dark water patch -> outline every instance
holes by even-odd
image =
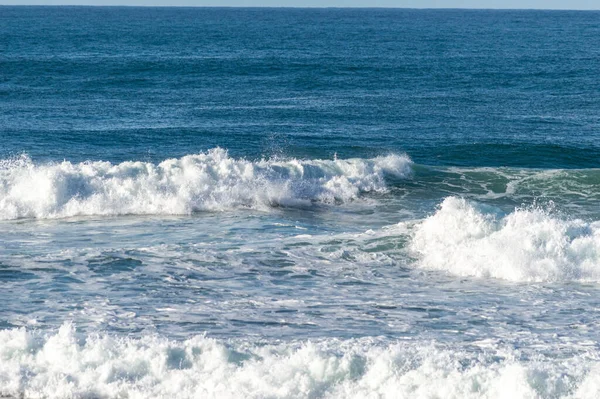
[[[40,279],[36,274],[20,270],[3,265],[0,265],[0,280],[7,283],[12,282],[22,282]]]
[[[92,259],[87,262],[88,268],[98,274],[105,275],[109,275],[126,272],[130,272],[143,265],[141,260],[130,258],[124,258],[112,256],[104,256]]]

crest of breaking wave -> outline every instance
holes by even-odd
[[[600,281],[600,222],[565,218],[549,210],[538,207],[518,208],[506,215],[499,214],[489,207],[458,197],[447,197],[435,213],[415,226],[409,249],[416,255],[419,267],[446,271],[456,275],[499,278],[518,282],[565,281],[571,280]]]
[[[65,323],[57,333],[43,334],[29,331],[24,328],[0,331],[0,396],[60,398],[173,398],[363,398],[367,397],[388,398],[531,398],[544,397],[567,398],[591,398],[599,395],[597,357],[577,355],[556,359],[542,355],[522,356],[518,350],[487,342],[475,343],[470,349],[446,347],[435,343],[389,341],[378,338],[262,343],[216,340],[199,334],[184,341],[176,341],[154,335],[145,335],[139,338],[92,335],[79,339],[71,323]]]
[[[230,157],[225,149],[215,148],[204,153],[188,155],[178,159],[169,159],[157,164],[147,162],[131,161],[121,163],[99,162],[35,164],[28,156],[0,162],[0,219],[37,218],[56,218],[86,215],[163,214],[189,214],[195,211],[231,209],[241,207],[264,209],[275,206],[301,206],[314,202],[333,203],[354,200],[361,192],[386,191],[385,176],[389,174],[404,178],[411,174],[411,159],[405,155],[389,155],[371,159],[319,160],[263,160],[255,162]]]

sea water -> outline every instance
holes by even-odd
[[[600,12],[415,10],[0,7],[0,396],[34,398],[590,398],[600,396],[600,49]]]

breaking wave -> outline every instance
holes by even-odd
[[[518,209],[507,215],[501,215],[488,208],[458,197],[448,197],[442,203],[436,213],[415,226],[409,249],[417,256],[419,267],[446,271],[456,275],[483,277],[491,277],[515,281],[525,281],[600,280],[600,222],[591,222],[563,219],[546,210],[535,208]]]
[[[37,218],[56,218],[85,215],[162,214],[189,214],[195,211],[210,210],[223,210],[240,207],[264,209],[274,206],[294,206],[315,202],[333,203],[354,200],[361,192],[386,191],[385,176],[389,174],[399,177],[410,176],[412,161],[405,155],[392,155],[370,159],[324,160],[264,160],[256,162],[229,157],[226,150],[217,148],[201,154],[185,156],[179,159],[169,159],[157,164],[133,161],[114,164],[108,162],[60,163],[37,165],[28,158],[0,161],[0,219]]]
[[[245,341],[224,341],[197,335],[182,342],[149,335],[139,338],[119,338],[106,335],[95,335],[79,339],[72,325],[67,322],[56,333],[44,335],[28,331],[24,328],[0,331],[0,396],[62,398],[72,397],[191,398],[362,398],[367,397],[390,398],[534,398],[538,397],[579,398],[599,397],[600,391],[598,362],[592,357],[581,355],[558,359],[542,355],[524,356],[516,350],[488,344],[468,349],[452,348],[432,343],[392,342],[374,338],[347,340],[325,339],[314,342],[253,343]]]

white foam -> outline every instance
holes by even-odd
[[[22,329],[0,331],[0,394],[29,398],[119,397],[138,398],[349,398],[527,398],[550,397],[592,398],[599,396],[598,363],[591,357],[562,357],[558,360],[537,355],[521,358],[518,351],[493,346],[484,350],[443,347],[435,343],[395,342],[369,338],[350,340],[325,339],[314,342],[292,342],[273,344],[218,340],[199,335],[184,341],[175,341],[157,336],[144,336],[140,338],[120,338],[109,336],[87,336],[79,342],[72,324],[64,324],[56,334],[43,335]]]
[[[201,210],[222,210],[240,207],[266,209],[272,206],[305,204],[315,201],[330,203],[354,200],[361,192],[386,191],[385,175],[390,174],[402,177],[410,176],[412,163],[406,155],[391,155],[372,159],[259,161],[255,162],[228,157],[227,151],[217,148],[204,153],[166,160],[158,165],[144,162],[124,162],[116,165],[106,162],[87,162],[75,164],[67,161],[55,164],[37,165],[26,157],[0,162],[0,219],[35,218],[55,218],[85,215],[162,214],[186,214]]]
[[[456,275],[499,278],[515,281],[527,281],[600,280],[600,222],[587,222],[580,220],[565,220],[540,209],[518,209],[505,216],[498,216],[467,200],[455,197],[448,197],[443,202],[436,213],[416,226],[410,246],[417,257],[420,267],[447,271]]]

